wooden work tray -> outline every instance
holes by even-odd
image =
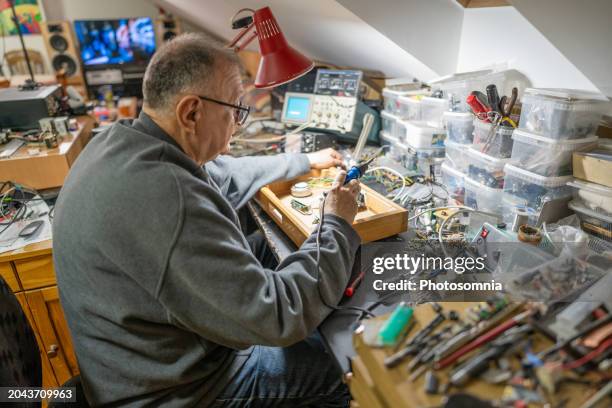
[[[313,220],[319,213],[319,204],[322,193],[330,188],[312,187],[313,195],[308,197],[298,198],[291,196],[290,191],[292,185],[301,181],[308,181],[312,178],[321,176],[321,170],[312,170],[309,174],[290,180],[273,183],[261,188],[256,197],[263,209],[280,227],[296,245],[300,246],[317,228],[319,224],[313,224]],[[363,243],[374,241],[395,235],[407,230],[408,214],[407,210],[366,186],[362,184],[361,189],[365,196],[365,208],[359,210],[354,222],[353,226],[361,238]],[[313,208],[312,214],[308,215],[303,214],[292,208],[290,201],[294,198],[302,203],[309,205]],[[328,175],[333,178],[333,173]]]

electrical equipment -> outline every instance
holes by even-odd
[[[15,88],[0,89],[0,128],[8,128],[16,130],[38,128],[39,124],[39,120],[45,117],[56,116],[60,114],[62,93],[61,87],[57,85],[46,86],[33,90],[22,90]]]
[[[359,89],[362,75],[362,71],[344,70],[336,70],[318,69],[313,93],[297,92],[286,92],[281,118],[282,122],[291,125],[305,125],[309,128],[317,129],[324,132],[336,134],[338,138],[353,142],[357,140],[363,126],[363,118],[366,113],[372,113],[376,119],[380,116],[358,99]],[[368,141],[376,141],[380,123],[379,118],[373,125],[368,137]]]
[[[78,51],[75,42],[75,38],[70,23],[65,21],[60,21],[56,22],[40,22],[41,33],[54,71],[64,70],[69,85],[83,85],[84,81],[80,65]]]
[[[182,29],[180,21],[170,15],[165,14],[156,19],[155,26],[155,30],[156,42],[158,47],[182,33]]]
[[[309,153],[314,152],[328,148],[337,148],[336,139],[334,135],[324,133],[308,132],[303,132],[301,133],[287,135],[285,142],[285,152],[290,153]]]

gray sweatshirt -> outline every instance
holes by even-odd
[[[331,215],[326,216],[321,238],[321,272],[317,283],[315,238],[311,236],[295,253],[283,260],[276,271],[265,269],[253,255],[241,230],[236,212],[265,184],[305,173],[310,166],[305,155],[279,155],[275,157],[243,158],[220,157],[202,168],[183,153],[178,145],[144,113],[134,123],[121,122],[94,138],[75,162],[58,197],[53,226],[53,253],[61,301],[71,332],[87,397],[93,405],[132,406],[152,405],[170,407],[205,406],[214,399],[247,359],[253,345],[286,346],[302,340],[314,330],[330,312],[322,300],[335,304],[341,299],[360,239],[350,225],[341,218]]]

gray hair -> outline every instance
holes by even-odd
[[[143,88],[144,104],[153,109],[160,109],[167,108],[178,93],[193,90],[202,90],[214,84],[216,71],[226,63],[239,65],[239,61],[234,51],[223,46],[206,35],[199,33],[186,33],[178,36],[161,46],[153,56],[146,69],[143,82]]]

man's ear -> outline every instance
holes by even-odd
[[[175,111],[178,123],[181,128],[194,132],[196,129],[196,123],[200,118],[201,112],[198,105],[201,103],[200,99],[193,95],[189,95],[181,98],[177,103]]]

